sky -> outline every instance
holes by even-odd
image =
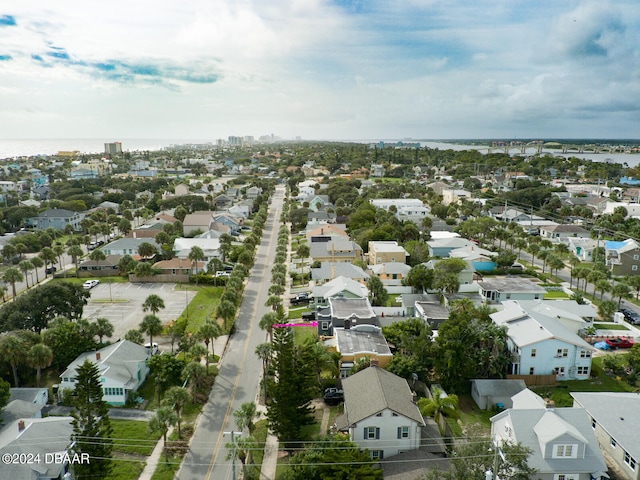
[[[483,138],[640,138],[640,3],[636,0],[461,0],[111,0],[105,3],[74,0],[23,0],[0,4],[0,138],[226,138],[231,135],[275,135],[286,138],[351,140],[385,138],[446,139]]]

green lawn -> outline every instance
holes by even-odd
[[[217,307],[225,287],[217,287],[208,285],[198,287],[198,291],[189,304],[187,309],[178,317],[177,322],[183,321],[187,321],[187,326],[186,331],[189,333],[195,333],[203,323],[211,317]]]
[[[177,456],[169,456],[168,461],[169,462],[165,462],[165,458],[164,453],[160,459],[156,468],[152,476],[152,480],[173,480],[176,473],[180,466],[183,457]],[[129,477],[132,478],[138,478],[136,477]]]
[[[559,382],[558,386],[532,387],[531,389],[544,398],[551,398],[557,407],[569,407],[573,405],[573,400],[569,393],[573,391],[578,392],[631,392],[635,390],[631,385],[619,380],[612,376],[604,373],[602,366],[603,357],[597,357],[592,359],[592,377],[588,380],[574,380]]]
[[[550,291],[545,293],[543,299],[546,300],[570,299],[570,297],[563,291]]]
[[[288,319],[300,319],[303,312],[307,310],[306,306],[303,307],[295,308],[290,308],[288,312]]]
[[[113,428],[113,437],[114,441],[113,450],[122,454],[146,456],[150,455],[157,442],[160,437],[160,433],[151,433],[148,429],[148,423],[144,421],[124,420],[112,419],[111,424]]]
[[[126,480],[137,479],[142,472],[145,466],[145,461],[138,461],[134,459],[126,458],[119,458],[115,454],[111,464],[112,466],[111,471],[107,477],[104,478],[107,480]]]
[[[630,330],[624,325],[611,322],[607,322],[605,323],[594,323],[594,327],[597,329],[612,330]]]
[[[295,343],[299,345],[306,341],[306,340],[310,338],[317,337],[317,331],[315,327],[293,327],[294,339]]]

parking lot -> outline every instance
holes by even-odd
[[[114,326],[114,333],[110,341],[115,341],[120,338],[124,338],[125,333],[131,329],[137,329],[144,316],[151,312],[143,312],[142,305],[149,295],[155,294],[161,297],[164,301],[166,308],[159,311],[157,315],[164,324],[176,319],[184,310],[194,296],[196,292],[191,290],[176,290],[176,284],[172,283],[107,283],[102,280],[99,285],[90,290],[91,296],[88,303],[84,308],[84,318],[91,320],[101,317],[107,318]]]

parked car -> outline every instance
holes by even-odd
[[[308,304],[310,300],[309,295],[308,293],[300,293],[293,297],[290,302],[292,305],[307,304]]]
[[[306,312],[303,312],[300,319],[308,321],[312,321],[316,320],[316,315],[315,311],[310,311]]]
[[[623,348],[631,348],[635,343],[634,341],[626,338],[620,337],[616,337],[618,338],[608,339],[606,340],[606,344],[610,347],[614,349]]]
[[[620,311],[624,316],[625,320],[630,323],[635,325],[640,324],[640,314],[632,310],[626,309],[621,309]]]
[[[93,288],[99,284],[100,283],[99,280],[94,280],[88,280],[83,283],[83,288],[88,290]]]
[[[326,404],[336,404],[340,403],[344,401],[344,391],[340,389],[332,387],[325,389],[323,398]]]
[[[56,272],[57,270],[56,266],[46,267],[45,272],[47,274],[52,274]]]
[[[227,271],[217,271],[215,275],[217,278],[224,277],[230,277],[231,274]]]

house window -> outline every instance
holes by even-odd
[[[616,448],[617,446],[617,441],[614,439],[616,438],[610,437],[610,445],[612,448]]]
[[[581,350],[580,353],[580,357],[583,358],[590,358],[591,356],[591,351]]]
[[[534,375],[535,369],[534,367],[530,367],[529,371],[529,375]]]
[[[532,347],[530,354],[531,357],[534,358],[536,357],[537,353],[537,349],[533,348]]]
[[[640,256],[638,254],[634,254],[633,256],[633,260],[639,260],[640,258]]]
[[[569,444],[560,444],[555,446],[552,457],[555,458],[577,458],[577,445]]]
[[[370,454],[371,459],[376,460],[382,460],[383,458],[383,450],[372,450],[371,449]]]
[[[373,426],[369,427],[365,427],[364,430],[364,439],[367,440],[372,440],[379,439],[380,431],[381,430],[377,427]]]
[[[568,357],[568,349],[557,349],[557,352],[556,357]]]
[[[400,439],[404,439],[409,438],[409,426],[401,426],[403,427],[398,427],[397,432],[397,438]]]
[[[580,375],[589,375],[589,367],[585,366],[581,367],[577,367],[577,374]]]
[[[506,299],[510,299],[511,298],[511,294],[509,293],[506,294]]]
[[[578,478],[578,476],[571,474],[555,474],[554,476],[554,480],[577,480]]]
[[[329,329],[329,323],[328,321],[325,321],[321,322],[321,330],[323,330],[324,331]]]
[[[631,269],[633,270],[631,271],[637,271],[638,269],[638,265],[632,265]]]
[[[591,425],[593,429],[596,429],[597,424],[596,420],[592,418],[591,421]]]
[[[636,461],[629,453],[625,451],[624,454],[624,462],[633,470],[637,469],[636,468]]]
[[[555,370],[555,374],[558,376],[564,376],[565,374],[565,367],[556,367]]]

